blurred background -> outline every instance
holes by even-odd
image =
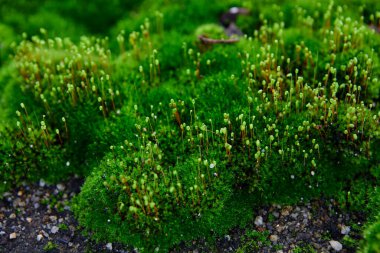
[[[13,41],[21,39],[21,34],[25,33],[29,36],[39,33],[39,28],[45,28],[49,33],[49,37],[56,36],[65,37],[67,36],[74,40],[83,35],[106,35],[115,38],[120,31],[124,29],[127,33],[138,28],[145,18],[154,18],[157,10],[165,16],[164,23],[165,29],[175,28],[179,31],[190,32],[202,23],[215,22],[222,13],[232,6],[246,7],[252,11],[250,17],[246,17],[240,21],[244,32],[249,33],[261,25],[259,15],[265,15],[266,19],[275,21],[279,18],[278,7],[284,10],[285,25],[290,26],[294,20],[290,20],[297,5],[309,9],[312,14],[316,7],[313,1],[303,0],[290,1],[286,0],[264,0],[258,1],[252,0],[248,1],[228,0],[211,0],[207,1],[191,0],[111,0],[104,1],[100,0],[88,1],[84,0],[0,0],[0,46],[2,50]],[[370,14],[380,6],[379,0],[353,0],[349,1],[337,0],[336,4],[342,3],[350,6],[350,10],[360,10],[366,22],[370,24]],[[328,5],[330,0],[319,1]]]

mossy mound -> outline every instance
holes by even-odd
[[[166,251],[180,242],[202,237],[210,241],[234,226],[243,225],[252,218],[252,207],[272,203],[290,203],[321,197],[334,197],[345,207],[352,209],[367,206],[366,211],[371,218],[376,205],[366,205],[370,198],[376,199],[379,157],[379,121],[380,69],[379,61],[380,35],[375,31],[380,21],[377,2],[343,4],[324,1],[313,3],[306,1],[286,2],[264,1],[254,5],[245,1],[243,7],[251,10],[250,15],[238,18],[236,24],[245,34],[231,44],[219,43],[212,44],[200,43],[198,36],[225,40],[224,28],[216,23],[225,11],[236,5],[236,1],[213,1],[209,3],[197,1],[146,1],[139,3],[113,1],[104,10],[104,16],[92,22],[87,16],[98,11],[91,9],[85,16],[77,16],[85,2],[74,8],[69,0],[61,10],[55,9],[55,0],[38,5],[31,3],[25,17],[5,15],[0,21],[6,34],[0,40],[6,47],[0,58],[4,66],[0,72],[0,132],[1,190],[14,185],[43,178],[54,182],[77,173],[87,178],[81,192],[74,200],[73,209],[79,221],[96,239],[120,242],[137,247],[141,251]],[[377,251],[378,223],[375,218],[365,234],[364,252]],[[18,4],[9,3],[2,10],[16,11]],[[39,28],[47,19],[52,21],[51,27]],[[24,33],[20,38],[13,34],[21,29]],[[86,31],[103,34],[85,36]],[[71,20],[63,19],[71,12]]]

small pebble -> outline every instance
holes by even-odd
[[[11,233],[9,237],[9,239],[12,239],[10,240],[15,239],[17,238],[17,234],[15,233]]]
[[[40,234],[37,235],[37,240],[38,242],[42,240],[43,238],[44,237]]]
[[[271,235],[270,237],[270,241],[274,242],[275,244],[278,240],[278,236],[276,235]]]
[[[41,232],[47,239],[49,237],[48,233],[43,230]]]
[[[298,217],[298,213],[292,213],[291,216],[294,220],[295,219]]]
[[[45,182],[43,179],[40,179],[39,184],[40,187],[44,187],[46,183]]]
[[[57,184],[57,188],[59,191],[63,191],[65,188],[66,187],[62,184]]]
[[[341,234],[346,235],[348,235],[350,231],[350,226],[348,226],[342,225],[341,230]]]
[[[343,248],[341,243],[337,241],[333,240],[332,240],[328,242],[330,243],[330,244],[333,249],[338,252],[342,250],[342,248]]]
[[[106,246],[107,249],[111,251],[112,249],[112,243],[107,243]]]
[[[278,224],[277,226],[276,224],[276,230],[279,234],[280,233],[286,228],[283,226]]]
[[[289,211],[287,209],[283,209],[285,210],[282,210],[281,215],[284,216],[288,216],[289,215]]]
[[[63,243],[64,244],[68,244],[68,241],[62,238],[58,238],[57,241]]]
[[[57,216],[50,216],[49,218],[51,222],[56,222],[57,220]]]
[[[56,226],[53,226],[51,229],[51,233],[54,234],[56,234],[59,230],[60,229]]]
[[[28,217],[26,219],[28,223],[31,223],[32,222],[32,218]]]
[[[254,222],[255,225],[257,226],[261,226],[265,223],[263,223],[263,219],[262,216],[257,216]]]

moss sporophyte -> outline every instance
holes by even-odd
[[[19,183],[41,179],[60,180],[70,175],[79,174],[85,177],[85,182],[72,207],[81,225],[97,239],[125,243],[146,252],[158,249],[163,253],[183,241],[190,241],[201,238],[211,239],[252,218],[252,207],[265,203],[294,203],[301,199],[305,201],[319,197],[344,199],[343,203],[366,203],[370,191],[362,190],[363,194],[352,194],[355,185],[377,186],[379,127],[379,58],[380,36],[373,30],[380,25],[375,3],[344,3],[339,1],[325,3],[325,1],[294,3],[287,1],[281,4],[257,3],[251,14],[233,22],[242,34],[234,43],[206,43],[199,41],[198,33],[210,33],[224,40],[225,27],[213,22],[210,18],[232,7],[226,2],[211,3],[160,1],[155,4],[143,2],[140,10],[119,21],[106,38],[79,36],[73,39],[56,37],[45,28],[36,36],[24,35],[21,41],[14,43],[14,57],[9,59],[8,74],[0,73],[1,101],[9,105],[1,119],[5,124],[0,126],[1,150],[1,181]],[[377,227],[375,222],[364,237],[373,242]],[[261,233],[250,236],[261,239]]]

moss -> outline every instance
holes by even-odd
[[[81,225],[97,239],[124,243],[148,252],[156,249],[166,251],[182,242],[202,237],[209,241],[236,225],[244,225],[252,216],[251,208],[259,205],[275,203],[287,204],[322,197],[335,197],[343,207],[354,211],[365,205],[365,213],[374,218],[375,204],[379,157],[376,147],[379,141],[379,58],[380,38],[368,25],[376,26],[380,19],[376,10],[378,3],[355,1],[349,3],[324,1],[264,1],[257,3],[243,2],[242,6],[251,10],[250,15],[238,18],[237,25],[247,34],[234,44],[203,45],[196,36],[204,33],[211,37],[223,37],[224,31],[218,23],[221,14],[231,7],[241,4],[237,1],[147,1],[122,3],[116,0],[97,10],[97,0],[88,6],[83,2],[66,1],[58,10],[56,1],[34,3],[7,2],[1,10],[2,29],[6,31],[6,48],[0,76],[0,153],[2,190],[13,185],[44,178],[55,182],[76,173],[85,176],[87,181],[72,205]],[[374,242],[376,225],[372,225],[365,237],[369,245]],[[261,236],[254,233],[245,245],[257,249],[251,242]],[[111,35],[107,37],[93,36],[99,33]],[[21,39],[13,34],[25,32]],[[371,17],[361,18],[367,12]]]
[[[367,208],[370,211],[369,220],[365,227],[363,234],[364,239],[361,243],[360,248],[360,252],[366,253],[373,252],[379,252],[380,250],[380,246],[379,242],[380,236],[380,231],[379,206],[379,200],[380,196],[378,187],[376,188],[372,195],[369,203]]]

